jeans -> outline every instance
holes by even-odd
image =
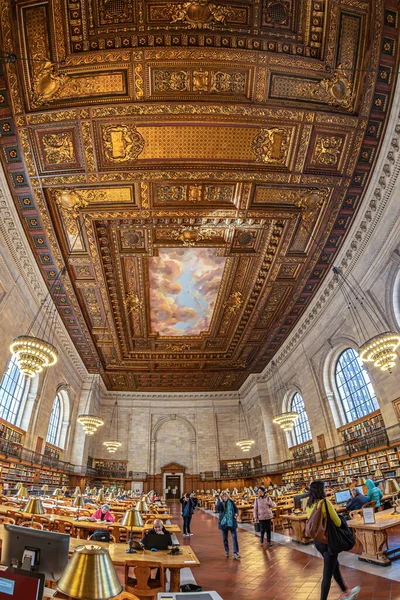
[[[222,529],[222,535],[225,551],[227,553],[229,553],[229,549],[228,534],[230,530],[232,535],[233,552],[235,553],[239,553],[238,539],[237,534],[237,529]]]
[[[347,588],[343,580],[340,570],[337,554],[329,554],[328,549],[328,545],[315,541],[315,547],[323,557],[324,562],[323,577],[321,585],[321,593],[320,600],[327,600],[331,585],[332,576],[339,586],[342,592],[346,592]]]
[[[267,543],[271,542],[271,519],[266,519],[268,520],[259,520],[260,528],[260,540],[261,542],[265,539],[264,538],[266,532],[267,538]]]
[[[192,517],[192,515],[185,517],[184,515],[183,518],[184,523],[183,526],[183,532],[184,534],[189,533],[191,533],[190,529],[190,525]]]

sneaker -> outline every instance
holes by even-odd
[[[260,545],[263,545],[263,541],[264,540],[260,539]]]
[[[188,537],[189,535],[190,534],[183,533],[183,537]]]
[[[360,591],[360,586],[356,586],[351,590],[345,593],[341,596],[341,600],[355,600],[357,597]]]
[[[272,547],[272,542],[268,542],[268,547]]]
[[[189,533],[188,536],[193,536],[193,533]]]
[[[234,553],[233,557],[235,558],[233,559],[239,559],[241,558],[239,554],[240,553]]]
[[[226,552],[226,557],[229,557],[230,555],[230,553],[228,552]]]

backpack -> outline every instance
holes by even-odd
[[[100,529],[96,530],[95,530],[91,537],[92,542],[93,541],[104,542],[110,543],[111,539],[109,531]]]
[[[306,524],[305,533],[306,537],[313,539],[321,543],[328,544],[327,525],[327,518],[323,514],[322,510],[323,502],[318,502],[320,503],[316,504],[311,515]]]

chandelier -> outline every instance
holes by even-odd
[[[100,401],[100,363],[98,363],[99,371],[93,376],[85,407],[85,412],[77,416],[77,420],[82,426],[85,432],[85,434],[90,436],[97,432],[97,429],[104,424],[104,420],[100,417],[89,412],[89,406],[92,399],[94,400],[93,404],[96,405],[96,400]]]
[[[339,268],[334,267],[333,271],[337,277],[340,283],[340,288],[347,304],[360,340],[367,340],[360,344],[360,358],[366,362],[373,362],[374,366],[384,371],[390,371],[395,365],[397,356],[396,351],[400,344],[400,336],[398,332],[390,330],[387,322],[375,308],[358,283],[353,276],[345,277]],[[368,322],[377,333],[371,337],[367,326]]]
[[[122,442],[118,441],[119,436],[118,431],[118,404],[116,399],[113,408],[110,425],[108,439],[102,443],[107,449],[109,453],[114,453],[122,446]],[[115,421],[115,425],[116,437],[114,438],[111,437],[112,430],[114,419]]]
[[[63,268],[58,274],[49,291],[33,318],[26,334],[14,338],[10,346],[10,351],[14,356],[19,369],[28,379],[40,373],[46,368],[54,365],[58,359],[58,352],[52,342],[54,337],[57,312],[56,308],[53,302],[53,298],[61,288],[61,275],[66,271]],[[36,336],[31,334],[34,328],[37,332]]]
[[[243,452],[249,452],[252,446],[256,442],[250,438],[247,423],[243,407],[241,401],[239,400],[238,408],[239,426],[239,439],[236,443],[240,448]]]
[[[276,416],[271,420],[276,424],[280,426],[286,433],[292,430],[295,422],[299,415],[295,412],[286,412]]]
[[[298,413],[293,411],[288,412],[284,412],[280,414],[273,417],[272,422],[278,425],[286,432],[290,432],[293,428],[295,422],[298,417]],[[287,388],[283,381],[279,371],[278,365],[273,360],[271,364],[272,368],[273,392],[276,397],[282,392],[286,395]]]

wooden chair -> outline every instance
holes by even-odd
[[[156,519],[153,518],[148,518],[147,520],[146,518],[145,525],[152,525],[154,524],[154,520]]]
[[[110,533],[115,539],[117,543],[127,543],[129,536],[128,528],[116,525],[112,525],[114,526],[109,526],[107,529]]]
[[[16,524],[14,519],[10,517],[5,516],[1,516],[0,519],[0,524]]]
[[[90,517],[92,513],[88,510],[80,510],[80,516],[83,517],[83,516],[86,517]]]
[[[284,521],[285,519],[282,513],[282,509],[278,506],[276,509],[275,515],[272,522],[272,529],[274,533],[276,529],[280,529],[283,530],[284,528]]]
[[[43,530],[43,525],[40,523],[33,521],[33,523],[30,519],[30,521],[25,521],[21,523],[20,524],[21,527],[32,528],[34,529]]]
[[[140,598],[156,598],[157,594],[165,591],[165,572],[163,567],[157,562],[145,561],[138,561],[133,560],[125,562],[125,590],[136,595]],[[151,580],[151,571],[157,568],[157,578]],[[129,577],[130,569],[134,569],[133,577]]]
[[[113,599],[116,600],[139,600],[139,598],[133,594],[130,593],[126,591],[122,591],[121,594],[120,594]]]
[[[61,519],[55,519],[54,522],[53,530],[56,532],[69,534],[72,537],[76,537],[76,534],[74,525],[68,521]]]
[[[7,516],[15,520],[15,524],[19,525],[25,518],[23,514],[20,512],[12,510],[7,510],[6,515]]]
[[[37,523],[41,524],[43,529],[48,531],[52,530],[52,522],[49,518],[40,516],[34,516],[33,519],[34,522]]]

